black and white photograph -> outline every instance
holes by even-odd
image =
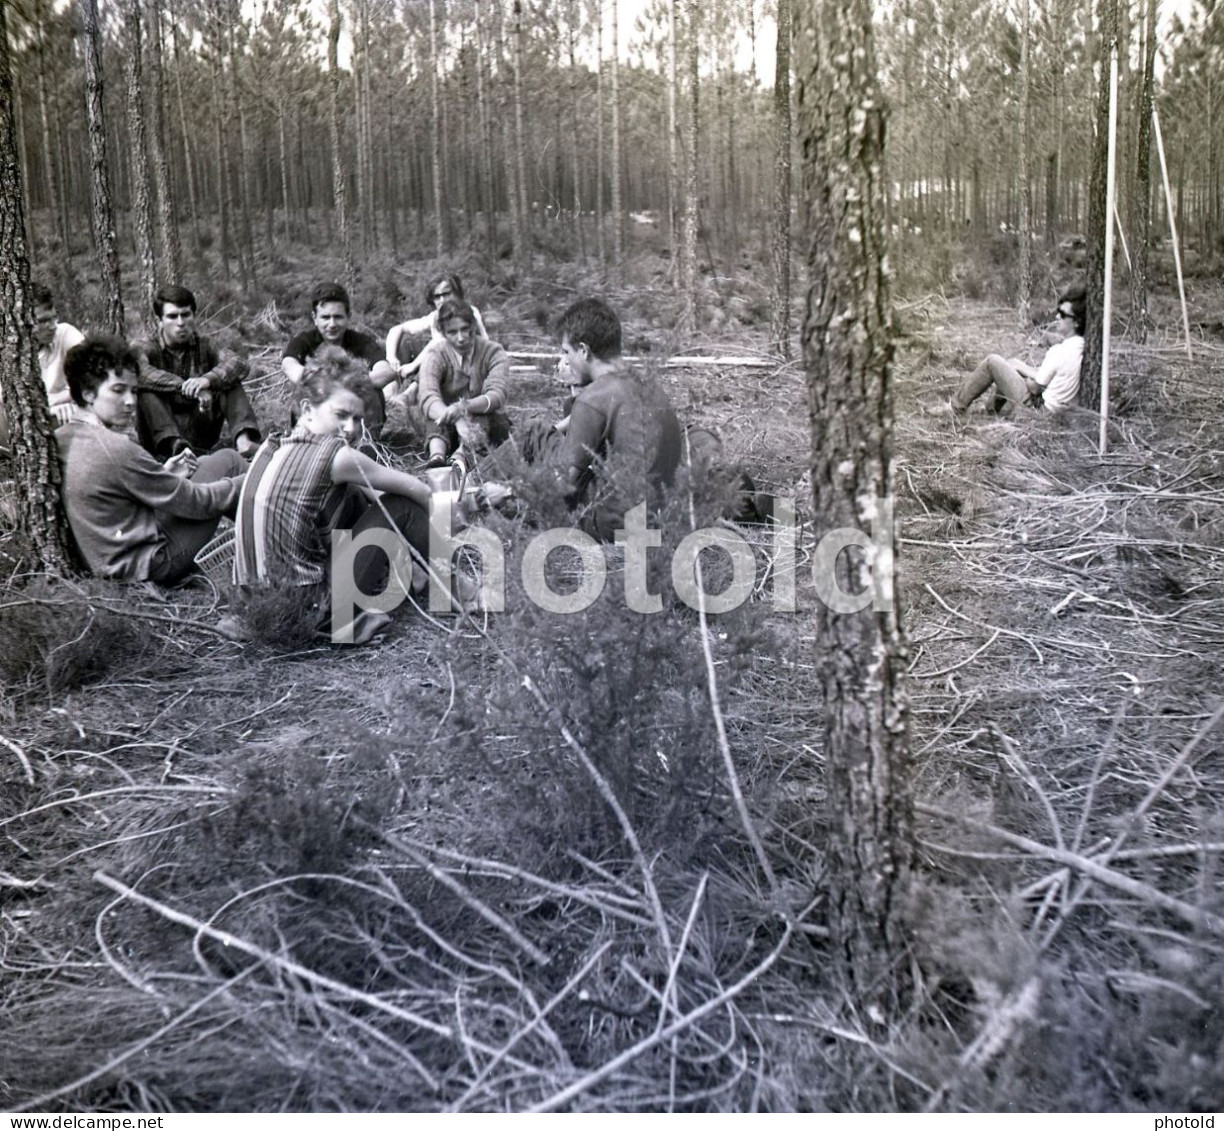
[[[1211,0],[0,0],[0,1107],[10,1128],[176,1129],[175,1117],[558,1114],[1129,1115],[1153,1131],[1210,1131],[1224,1108],[1224,2]]]

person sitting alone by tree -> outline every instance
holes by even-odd
[[[396,372],[383,355],[383,349],[373,336],[350,327],[351,305],[348,293],[339,283],[321,283],[314,288],[311,298],[311,314],[313,326],[292,338],[285,348],[282,360],[282,371],[294,386],[300,385],[308,360],[324,345],[337,346],[351,356],[364,362],[369,380],[365,392],[364,425],[375,439],[379,436],[385,421],[386,411],[383,387],[395,385]]]
[[[199,455],[212,451],[219,443],[226,428],[239,455],[247,458],[255,449],[261,436],[256,415],[242,383],[250,371],[247,362],[198,333],[196,322],[197,302],[193,293],[180,285],[160,287],[153,298],[153,311],[158,323],[154,337],[133,344],[142,365],[137,430],[141,445],[161,460],[188,449]]]
[[[69,350],[84,339],[84,335],[72,325],[59,321],[52,292],[45,285],[34,283],[30,289],[34,320],[32,337],[37,348],[40,373],[47,392],[48,406],[56,423],[62,425],[71,419],[75,411],[64,374],[64,361]],[[2,403],[0,403],[0,451],[8,450],[9,442],[9,422]]]
[[[336,346],[325,345],[309,357],[298,385],[300,397],[296,424],[288,434],[272,433],[255,455],[241,492],[236,523],[235,581],[241,586],[279,585],[301,590],[303,604],[318,609],[322,625],[327,623],[331,530],[350,530],[355,537],[371,527],[397,531],[415,552],[411,579],[405,579],[409,591],[422,591],[428,580],[421,562],[429,560],[429,486],[420,479],[378,463],[353,447],[361,438],[370,384],[364,362]],[[354,581],[365,594],[378,594],[385,588],[388,571],[387,556],[373,546],[359,550],[353,570]],[[354,641],[364,642],[391,620],[385,613],[366,613],[354,622]]]
[[[92,335],[69,351],[65,364],[67,385],[78,412],[55,432],[62,468],[62,496],[75,544],[89,568],[97,577],[173,584],[195,570],[194,558],[213,536],[221,517],[234,511],[246,465],[234,449],[226,449],[198,458],[188,447],[161,463],[125,435],[137,413],[140,360],[135,350],[120,338]]]
[[[448,298],[437,311],[443,338],[430,344],[421,357],[419,398],[428,438],[428,467],[440,467],[459,445],[459,421],[477,450],[499,445],[509,437],[510,423],[505,411],[510,364],[509,357],[500,345],[476,334],[474,309],[463,299]]]
[[[416,400],[417,384],[410,380],[419,370],[423,350],[416,340],[427,334],[431,343],[444,339],[438,321],[439,308],[450,298],[465,300],[464,288],[457,274],[449,273],[433,277],[426,289],[426,304],[431,307],[430,312],[418,318],[410,319],[393,327],[388,333],[386,341],[386,356],[388,363],[396,369],[401,380],[410,381],[400,395],[410,405]],[[487,339],[488,335],[478,309],[471,304],[474,331],[476,336]]]
[[[954,416],[963,417],[972,402],[993,387],[994,393],[990,408],[999,415],[1010,415],[1016,407],[1025,405],[1057,413],[1074,404],[1078,396],[1083,353],[1086,297],[1084,287],[1077,284],[1064,291],[1058,300],[1056,318],[1062,340],[1048,350],[1039,366],[1035,367],[1016,359],[1006,359],[996,354],[989,355],[973,372],[965,377],[951,399],[951,408]]]

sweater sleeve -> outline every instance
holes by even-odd
[[[446,403],[442,389],[446,371],[446,361],[441,351],[432,346],[423,351],[419,374],[419,397],[421,410],[425,417],[433,422],[439,420],[446,407]]]
[[[591,473],[592,466],[603,445],[607,422],[603,412],[580,397],[574,404],[569,423],[558,457],[559,469],[566,478],[566,500],[571,506],[579,500]]]
[[[209,379],[210,388],[220,391],[227,391],[234,388],[246,378],[249,372],[248,362],[240,357],[232,351],[223,348],[219,349],[208,339],[200,339],[200,355],[201,367],[206,370],[200,375]]]
[[[486,371],[479,394],[487,397],[489,401],[489,414],[504,409],[507,402],[507,388],[510,372],[510,357],[498,343],[488,343],[486,366]]]
[[[210,519],[218,516],[236,503],[243,477],[225,478],[208,483],[197,483],[171,473],[140,447],[134,444],[124,450],[126,457],[118,470],[123,489],[134,500],[157,511],[188,519]]]
[[[160,345],[155,341],[146,339],[132,344],[139,361],[139,387],[144,390],[162,393],[172,393],[180,391],[183,380],[175,374],[161,367],[163,363]]]

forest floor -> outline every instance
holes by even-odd
[[[771,531],[746,529],[762,578],[752,601],[703,629],[696,613],[674,602],[644,618],[609,596],[581,615],[549,616],[512,591],[505,614],[432,620],[404,609],[372,645],[229,641],[214,632],[225,591],[203,582],[177,591],[12,576],[0,597],[0,1108],[50,1110],[1099,1110],[1212,1111],[1224,1104],[1224,765],[1218,724],[1224,711],[1224,341],[1218,337],[1224,290],[1204,282],[1192,289],[1196,360],[1185,359],[1176,306],[1161,298],[1149,346],[1116,342],[1110,451],[1097,455],[1097,417],[954,420],[932,411],[982,355],[1026,346],[1012,309],[938,294],[903,301],[895,383],[899,572],[908,635],[913,781],[918,817],[909,989],[896,1016],[860,1013],[836,977],[824,923],[822,710],[813,670],[815,529],[806,492],[807,420],[800,367],[660,370],[681,418],[714,426],[762,485],[798,498],[797,612],[771,604],[786,559]],[[465,273],[492,333],[517,349],[549,349],[542,324],[591,281],[576,268],[514,291]],[[276,366],[300,292],[254,309],[221,309],[206,328],[251,350],[256,400],[266,416],[281,394]],[[710,291],[715,330],[683,352],[766,355],[753,282]],[[628,352],[659,358],[674,351],[672,300],[649,285],[608,295],[625,316]],[[545,367],[519,374],[517,408],[557,413],[563,393]],[[532,531],[521,518],[496,525],[513,567]],[[379,331],[400,314],[389,302],[358,315]]]

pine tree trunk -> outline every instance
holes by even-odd
[[[1138,111],[1135,178],[1132,194],[1132,230],[1134,241],[1134,267],[1130,280],[1130,329],[1135,341],[1146,343],[1149,327],[1148,296],[1149,257],[1151,230],[1151,160],[1154,68],[1157,39],[1159,0],[1146,0],[1142,85],[1138,101]]]
[[[334,213],[339,231],[340,247],[347,285],[351,294],[355,287],[356,275],[351,238],[347,196],[346,169],[341,143],[339,98],[340,94],[340,75],[338,63],[338,46],[341,28],[341,21],[338,0],[329,0],[328,61],[330,97],[329,104],[329,131],[331,146],[333,198]]]
[[[862,1003],[890,1004],[898,995],[906,942],[901,915],[912,855],[912,805],[903,676],[907,652],[894,585],[892,422],[892,314],[885,260],[886,184],[883,173],[884,103],[876,77],[870,0],[824,0],[796,8],[795,45],[810,277],[803,345],[809,400],[815,514],[825,532],[845,527],[871,534],[875,549],[847,548],[832,565],[843,593],[857,593],[864,582],[876,599],[860,611],[835,611],[826,600],[817,602],[817,668],[824,695],[829,827],[827,874],[835,951],[844,975]]]
[[[66,259],[68,252],[68,226],[61,186],[58,179],[49,120],[46,77],[46,51],[41,16],[35,20],[38,43],[38,68],[37,81],[44,175],[53,219],[61,248],[61,253]]]
[[[285,218],[285,233],[288,240],[292,241],[296,237],[295,212],[291,200],[285,106],[286,98],[283,92],[278,92],[276,103],[278,139],[280,159],[280,192]]]
[[[474,0],[475,17],[477,94],[483,154],[479,163],[482,177],[489,257],[495,262],[498,256],[497,205],[495,192],[492,130],[485,79],[486,55],[488,49],[480,0]]]
[[[605,172],[605,122],[603,64],[603,0],[595,0],[597,15],[597,123],[596,132],[597,142],[596,171],[596,215],[597,247],[601,271],[606,273],[607,261],[604,196]]]
[[[514,159],[522,240],[515,248],[515,256],[521,274],[526,273],[531,261],[532,219],[528,196],[526,164],[526,135],[524,123],[523,90],[524,57],[523,44],[524,37],[522,0],[513,0],[514,27],[513,32],[514,74]]]
[[[184,162],[188,192],[188,201],[192,219],[193,243],[197,263],[203,261],[203,244],[200,223],[199,198],[197,193],[191,135],[187,128],[185,102],[182,85],[182,74],[183,66],[180,53],[177,25],[174,24],[171,32],[174,44],[176,96],[181,138],[184,150]]]
[[[791,358],[791,206],[792,190],[791,53],[791,0],[778,0],[778,27],[774,97],[775,141],[775,166],[772,253],[771,334],[771,351],[787,359]]]
[[[1022,10],[1019,115],[1019,152],[1018,159],[1020,216],[1018,225],[1019,247],[1019,272],[1017,302],[1022,327],[1030,325],[1029,307],[1032,291],[1032,251],[1031,240],[1032,214],[1031,183],[1029,173],[1030,133],[1030,85],[1029,64],[1030,0],[1021,0]]]
[[[1110,53],[1117,41],[1117,0],[1100,0],[1101,30],[1098,61],[1100,77],[1094,115],[1096,127],[1089,184],[1086,287],[1087,292],[1085,342],[1078,403],[1095,411],[1099,407],[1101,383],[1103,313],[1105,262],[1105,241],[1107,226],[1113,219],[1106,214],[1109,117]]]
[[[163,277],[175,283],[181,278],[182,256],[175,199],[171,183],[165,142],[167,129],[165,108],[166,104],[165,79],[162,57],[160,6],[159,0],[149,0],[147,12],[151,75],[150,122],[149,139],[158,207]]]
[[[245,289],[252,289],[255,283],[254,262],[255,244],[250,214],[252,196],[249,170],[250,164],[246,121],[245,98],[238,98],[240,52],[235,48],[234,37],[241,25],[237,0],[231,0],[228,18],[225,22],[224,48],[228,66],[224,93],[227,136],[233,138],[235,122],[237,126],[237,162],[230,163],[236,214],[237,245],[240,275]]]
[[[689,84],[689,127],[687,141],[681,269],[681,283],[684,299],[684,320],[690,330],[695,330],[698,323],[698,278],[696,253],[698,229],[698,163],[699,99],[699,0],[688,0],[687,65]]]
[[[90,154],[92,198],[92,214],[100,273],[107,302],[106,328],[124,337],[126,330],[120,270],[109,176],[103,91],[104,85],[97,0],[81,0],[81,9],[86,80],[85,85]]]
[[[431,140],[432,182],[436,213],[436,234],[435,251],[439,260],[445,256],[447,249],[447,225],[444,219],[443,159],[442,122],[440,90],[440,65],[438,54],[435,0],[429,0],[428,12],[429,18],[429,43],[431,111],[430,136]]]
[[[578,75],[575,56],[575,46],[578,18],[577,0],[570,0],[568,28],[569,82],[569,95],[573,126],[571,132],[572,204],[574,216],[574,227],[580,263],[586,261],[586,250],[582,219],[582,200],[580,184],[580,150],[579,139],[580,129]]]
[[[27,206],[21,211],[26,228],[26,245],[31,256],[37,258],[38,254],[33,228],[32,184],[30,179],[28,149],[24,125],[24,101],[18,81],[15,76],[13,92],[13,108],[17,131],[17,149],[19,156],[18,177]]]
[[[680,159],[681,133],[678,112],[678,6],[682,0],[669,0],[668,9],[667,81],[668,133],[668,236],[673,268],[680,262],[681,250],[680,210],[681,188],[681,164]]]
[[[611,205],[613,228],[613,271],[619,273],[622,267],[623,243],[621,132],[621,118],[618,39],[618,0],[611,0],[612,46],[611,67],[612,132],[611,168]]]
[[[141,0],[124,0],[124,15],[127,39],[127,106],[131,167],[132,197],[138,266],[142,291],[141,317],[151,317],[153,298],[158,286],[154,246],[153,215],[142,75],[142,23]]]
[[[84,178],[78,178],[74,184],[72,165],[68,155],[68,139],[63,120],[61,91],[57,91],[51,102],[52,127],[55,144],[55,164],[61,189],[60,198],[61,217],[60,224],[65,236],[64,250],[69,254],[73,249],[73,226],[69,218],[69,203],[80,211],[88,212],[88,207],[83,203],[85,192],[74,192],[74,187]],[[79,144],[73,148],[73,155],[79,158],[80,148]]]
[[[226,280],[231,279],[230,188],[227,155],[227,134],[225,88],[223,33],[221,8],[219,4],[214,12],[212,21],[213,39],[212,61],[213,95],[214,153],[220,227],[219,250],[223,275]]]
[[[60,466],[32,336],[32,312],[29,306],[29,259],[16,139],[15,106],[6,6],[0,3],[0,397],[8,418],[13,474],[18,488],[11,493],[17,508],[17,529],[22,548],[32,559],[27,565],[41,571],[65,574],[70,561],[67,530],[60,495]],[[97,29],[95,8],[92,28]]]
[[[1062,22],[1063,0],[1051,0],[1050,18],[1053,58],[1051,72],[1051,106],[1055,108],[1054,119],[1055,143],[1051,158],[1051,185],[1047,192],[1047,242],[1051,247],[1058,241],[1061,218],[1061,209],[1064,115],[1060,112],[1063,102],[1065,46]]]

